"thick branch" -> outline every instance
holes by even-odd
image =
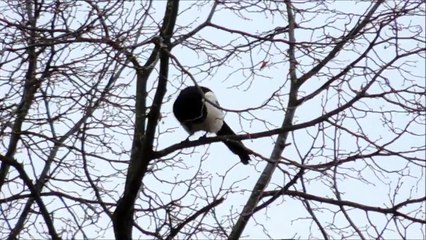
[[[276,168],[282,153],[286,144],[287,138],[289,131],[282,131],[278,136],[275,146],[271,155],[271,159],[266,166],[254,187],[250,196],[230,234],[229,239],[235,240],[241,238],[241,235],[245,228],[249,220],[254,213],[257,205],[261,197],[264,190],[267,186]],[[291,82],[290,88],[289,99],[283,123],[281,128],[291,128],[297,105],[297,91],[298,93],[297,77],[295,72],[297,63],[295,56],[295,38],[294,34],[295,26],[295,22],[291,4],[289,0],[284,2],[286,2],[289,25],[289,38],[290,42],[288,51],[290,63],[289,73]]]
[[[156,93],[154,97],[153,103],[149,112],[147,124],[145,129],[146,111],[146,83],[150,73],[145,72],[141,69],[137,69],[137,76],[136,113],[135,130],[131,157],[123,196],[118,202],[117,207],[113,215],[113,223],[116,239],[132,239],[132,232],[134,209],[134,205],[150,160],[152,159],[152,150],[156,127],[160,114],[160,110],[166,90],[168,72],[169,58],[168,53],[170,49],[170,41],[178,12],[178,6],[179,2],[174,0],[169,0],[167,3],[163,24],[157,44],[145,66],[152,67],[158,55],[160,59],[160,74]]]
[[[40,80],[36,79],[37,61],[37,55],[35,47],[29,47],[26,49],[28,57],[28,66],[24,81],[24,87],[22,96],[20,102],[16,111],[16,118],[14,122],[12,127],[12,131],[7,150],[6,155],[7,158],[13,158],[14,156],[20,139],[21,129],[24,121],[32,104],[35,95],[41,84]],[[10,166],[3,162],[0,168],[0,192],[9,171]],[[30,36],[28,43],[30,45],[34,44],[36,36],[35,31],[31,31]],[[30,19],[33,21],[30,21],[31,25],[35,26],[36,23],[34,19]],[[25,5],[31,5],[29,2]]]

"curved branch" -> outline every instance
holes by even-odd
[[[52,239],[60,239],[59,235],[57,234],[54,226],[53,221],[50,216],[50,214],[41,198],[41,197],[35,185],[34,185],[21,164],[20,164],[15,160],[11,158],[6,156],[0,155],[0,160],[2,164],[6,164],[15,168],[19,174],[20,177],[31,192],[31,196],[37,204],[44,219],[46,225],[49,231],[49,233]],[[17,235],[13,230],[8,239],[16,239],[12,237]],[[21,230],[20,228],[15,230]]]
[[[374,4],[363,19],[363,20],[358,23],[347,35],[343,36],[341,41],[338,43],[336,45],[325,58],[320,61],[316,66],[306,73],[301,76],[298,80],[298,85],[300,86],[317,73],[331,60],[342,50],[343,46],[351,40],[355,38],[358,33],[369,23],[373,15],[379,7],[385,0],[377,0]]]
[[[396,216],[402,217],[411,221],[423,224],[426,224],[426,219],[420,219],[409,216],[397,210],[410,204],[426,202],[426,197],[423,197],[415,199],[410,199],[395,205],[390,208],[385,208],[366,205],[355,202],[344,200],[339,200],[322,197],[310,194],[297,191],[289,190],[283,192],[280,190],[275,191],[269,191],[263,193],[262,197],[273,196],[277,194],[281,194],[295,197],[299,197],[307,200],[311,200],[323,203],[326,203],[338,206],[346,206],[368,211],[386,214],[392,214]]]
[[[223,202],[224,200],[224,198],[219,198],[221,199],[217,199],[211,203],[204,207],[199,210],[195,213],[189,217],[184,221],[176,226],[177,227],[172,228],[170,233],[166,240],[171,240],[175,238],[176,236],[184,226],[190,222],[195,220],[196,218],[202,214],[206,213]]]

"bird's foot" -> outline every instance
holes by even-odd
[[[199,138],[199,140],[207,138],[207,134],[209,134],[207,132]]]
[[[185,140],[181,141],[181,143],[185,143],[190,141],[189,137],[190,139],[190,136],[188,136]]]

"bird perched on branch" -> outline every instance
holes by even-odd
[[[210,89],[203,87],[191,86],[182,90],[173,105],[173,112],[176,118],[190,135],[197,131],[204,131],[217,134],[219,136],[232,136],[236,135],[235,133],[224,120],[224,114],[222,110],[218,108],[219,104],[215,95]],[[234,154],[238,155],[243,164],[248,164],[250,158],[248,152],[240,140],[224,140],[223,142]]]

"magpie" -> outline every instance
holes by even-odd
[[[193,85],[182,90],[176,99],[173,105],[173,112],[176,118],[190,135],[197,131],[204,131],[214,133],[219,136],[229,136],[236,135],[235,133],[224,120],[224,114],[222,110],[215,106],[219,106],[218,100],[213,92],[209,88],[201,86],[199,87]],[[224,140],[223,142],[234,154],[238,155],[243,164],[248,164],[250,159],[248,152],[241,141],[235,140]]]

